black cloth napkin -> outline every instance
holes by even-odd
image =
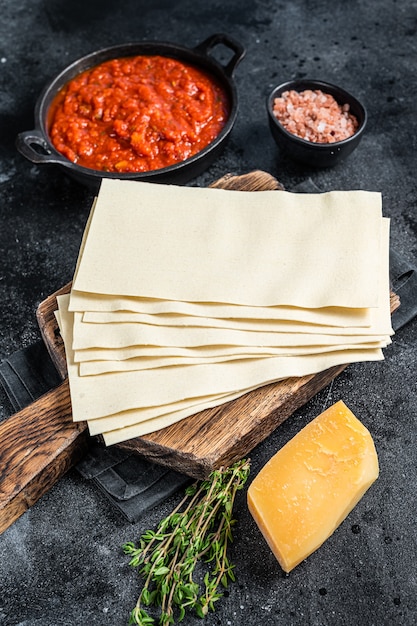
[[[93,480],[96,485],[107,497],[116,508],[130,521],[137,521],[143,513],[160,503],[183,487],[192,481],[189,477],[151,462],[134,454],[115,447],[106,447],[94,440],[85,458],[75,467],[85,479]]]
[[[392,314],[392,327],[396,331],[406,324],[417,315],[417,266],[411,264],[407,261],[397,252],[391,248],[390,251],[390,277],[392,289],[399,297],[400,301],[400,307]]]
[[[25,407],[45,393],[59,384],[61,379],[48,354],[44,342],[40,341],[22,350],[16,352],[1,362],[0,367],[0,381],[9,404],[5,411],[10,413],[17,412]]]
[[[137,521],[144,512],[160,503],[191,481],[189,477],[155,464],[132,453],[113,446],[107,447],[92,438],[90,449],[76,468],[85,479],[90,480],[101,490],[115,507],[131,522]],[[40,341],[26,348],[18,351],[7,358],[0,364],[0,400],[6,412],[10,414],[20,410],[61,382],[43,342]],[[397,331],[417,315],[417,268],[391,248],[390,253],[390,276],[392,288],[400,298],[401,306],[392,316],[393,329]],[[300,193],[317,193],[321,191],[310,178],[295,186],[293,191]]]

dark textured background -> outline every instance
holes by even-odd
[[[167,1],[0,0],[0,259],[0,359],[40,338],[34,313],[39,302],[71,279],[93,194],[52,167],[32,165],[17,153],[14,144],[17,133],[33,128],[33,108],[43,86],[71,61],[98,48],[130,41],[165,40],[193,47],[214,32],[226,32],[244,44],[248,54],[235,73],[240,103],[239,117],[224,155],[192,185],[205,185],[227,172],[244,173],[258,167],[272,173],[289,189],[309,177],[322,189],[363,189],[382,191],[384,214],[392,219],[391,244],[412,263],[417,255],[416,103],[417,99],[417,7],[413,0],[371,2],[322,0],[275,1],[271,0]],[[247,511],[244,492],[240,493],[235,510],[238,521],[231,556],[238,580],[205,623],[210,626],[307,625],[321,626],[410,625],[417,623],[416,468],[416,366],[417,320],[398,331],[383,363],[355,364],[293,416],[252,453],[253,474],[306,423],[341,397],[373,433],[380,460],[380,478],[332,537],[320,549],[285,578]],[[0,537],[0,624],[10,626],[123,626],[136,599],[137,581],[120,547],[154,525],[177,501],[177,496],[144,516],[136,525],[130,525],[109,505],[104,497],[73,470]],[[303,75],[334,82],[353,92],[368,108],[370,125],[360,147],[347,161],[331,170],[307,170],[283,159],[268,133],[264,99],[275,84]],[[185,624],[202,624],[197,618],[188,617]]]

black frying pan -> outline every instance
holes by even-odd
[[[225,34],[214,34],[192,49],[165,42],[143,42],[118,45],[91,53],[77,60],[67,67],[47,85],[41,94],[35,106],[35,130],[22,132],[17,136],[16,145],[20,153],[32,162],[38,164],[55,164],[65,169],[68,174],[79,181],[93,187],[98,187],[101,178],[115,178],[177,184],[182,184],[197,176],[210,166],[222,151],[233,127],[237,116],[238,106],[237,90],[232,77],[235,69],[245,54],[243,46]],[[217,78],[229,98],[230,113],[227,123],[215,140],[197,154],[186,160],[162,169],[135,173],[118,173],[98,171],[80,166],[70,161],[56,150],[50,141],[47,124],[49,107],[57,94],[66,83],[80,73],[110,59],[137,55],[161,55],[192,64]],[[233,56],[225,66],[216,60],[210,54],[214,47],[221,44],[232,50]]]

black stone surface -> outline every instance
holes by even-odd
[[[240,0],[196,2],[189,0],[122,1],[2,0],[0,26],[0,359],[40,338],[34,313],[39,302],[71,279],[93,194],[51,166],[34,166],[18,154],[13,143],[18,132],[32,129],[34,104],[43,86],[72,60],[96,49],[129,41],[166,40],[193,47],[214,32],[226,32],[244,44],[248,54],[235,73],[240,99],[239,117],[225,152],[208,171],[190,184],[204,186],[227,172],[243,173],[260,168],[273,174],[289,189],[309,177],[323,190],[358,188],[382,192],[384,214],[391,218],[391,245],[414,265],[417,257],[417,189],[416,166],[417,134],[417,6],[413,0],[368,2],[323,0]],[[415,320],[397,332],[383,362],[352,365],[342,375],[295,414],[251,454],[254,474],[300,428],[333,402],[342,398],[372,432],[380,459],[380,477],[331,538],[292,573],[285,577],[247,511],[244,491],[239,494],[235,511],[238,522],[231,551],[237,580],[204,623],[211,626],[301,626],[412,625],[417,623],[416,386],[417,324]],[[139,583],[120,547],[157,523],[178,500],[177,495],[144,516],[138,523],[130,526],[91,484],[72,470],[0,537],[0,625],[5,626],[123,626],[136,599]],[[337,83],[361,99],[369,111],[369,125],[360,147],[347,161],[330,170],[310,170],[287,161],[273,143],[266,123],[265,98],[274,85],[289,79],[306,76]],[[192,616],[184,620],[187,625],[202,624]]]

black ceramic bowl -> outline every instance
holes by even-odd
[[[367,122],[367,112],[363,105],[351,94],[339,87],[332,84],[317,80],[300,79],[287,82],[275,87],[267,99],[267,108],[270,130],[278,146],[290,157],[294,160],[313,167],[329,167],[334,165],[351,154],[361,141]],[[350,112],[357,118],[359,125],[355,134],[344,140],[332,143],[316,143],[300,138],[286,130],[280,123],[273,113],[274,100],[287,90],[293,90],[300,92],[307,90],[320,90],[333,96],[340,105],[349,104]]]
[[[16,139],[16,146],[20,153],[32,162],[38,164],[56,164],[80,182],[94,188],[98,187],[102,178],[111,178],[181,184],[187,182],[207,169],[222,151],[233,127],[237,116],[238,106],[237,90],[233,78],[234,70],[246,53],[241,44],[224,34],[214,34],[194,48],[185,48],[171,43],[159,42],[143,42],[126,44],[99,50],[81,58],[67,67],[45,87],[35,106],[35,130],[21,132]],[[103,62],[111,59],[137,55],[159,55],[176,59],[194,65],[218,79],[229,100],[229,116],[226,124],[218,136],[205,148],[195,155],[183,161],[161,169],[135,173],[110,173],[82,167],[70,161],[56,150],[50,140],[48,129],[48,112],[53,99],[65,84],[80,73]],[[216,60],[210,53],[219,43],[233,51],[232,58],[224,65]]]

